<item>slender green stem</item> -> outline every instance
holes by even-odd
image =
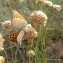
[[[12,44],[11,47],[12,59],[13,63],[14,63],[13,54]]]
[[[31,58],[29,56],[29,63],[31,63]]]
[[[8,63],[8,57],[6,51],[4,50],[5,55],[6,57],[7,63]]]
[[[46,47],[45,40],[47,32],[49,31],[45,30],[44,29],[45,34],[44,32],[43,38],[43,42],[42,47],[43,45],[42,49],[43,47],[43,53],[44,57],[43,55],[44,60],[43,63],[47,63],[46,58],[47,58],[46,49],[45,51]],[[53,13],[50,19],[49,22],[50,20],[51,21],[54,15],[54,13]],[[50,22],[49,23],[48,28],[50,24]]]

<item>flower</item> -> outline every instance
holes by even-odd
[[[2,23],[3,28],[7,29],[12,27],[11,21],[9,20],[5,21]]]
[[[48,7],[52,7],[53,5],[54,4],[50,1],[45,1],[44,4]]]
[[[29,50],[27,53],[28,56],[31,57],[35,56],[35,52],[33,50]]]
[[[32,12],[29,18],[32,22],[38,25],[43,25],[44,27],[44,25],[47,21],[48,17],[47,16],[44,12],[40,11],[35,11],[33,12]]]
[[[0,57],[0,63],[5,63],[5,57],[1,56]]]
[[[24,0],[20,0],[20,2],[26,1]]]
[[[45,0],[36,0],[36,3],[44,3]]]
[[[59,5],[53,5],[53,7],[56,11],[60,11],[61,10],[61,6]]]
[[[36,38],[38,35],[37,36],[37,31],[30,25],[32,24],[28,24],[27,26],[23,28],[24,34],[24,38],[23,36],[24,40],[28,40]]]
[[[3,44],[5,40],[2,36],[2,34],[0,34],[0,51],[3,50],[4,50]]]

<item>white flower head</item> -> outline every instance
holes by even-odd
[[[61,10],[61,6],[59,5],[53,5],[53,7],[56,11],[60,11]]]
[[[3,28],[6,28],[7,29],[12,27],[11,21],[9,20],[5,21],[2,23]]]
[[[31,57],[35,56],[35,52],[33,50],[29,50],[27,53],[28,56]]]
[[[30,31],[28,30],[32,27],[31,24],[27,24],[25,28],[24,26],[25,30]]]
[[[20,0],[20,2],[26,1],[24,0]]]
[[[48,7],[52,7],[53,5],[54,4],[50,1],[45,1],[44,4]]]
[[[31,24],[27,24],[26,27],[32,27]]]
[[[0,57],[0,63],[5,63],[5,57],[1,56]]]

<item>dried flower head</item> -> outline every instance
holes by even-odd
[[[28,24],[27,26],[23,28],[24,34],[24,40],[28,40],[33,39],[37,37],[37,31],[30,25],[32,24]]]
[[[45,0],[36,0],[36,3],[44,3]]]
[[[29,50],[27,53],[29,57],[31,57],[35,56],[35,52],[33,50]]]
[[[4,50],[3,44],[5,40],[2,36],[2,34],[0,34],[0,50]]]
[[[0,63],[5,63],[5,58],[2,56],[0,56]]]
[[[44,12],[40,11],[35,11],[32,13],[31,14],[29,18],[31,21],[38,25],[43,25],[44,26],[47,21],[48,18]]]
[[[5,20],[2,24],[3,28],[7,29],[12,27],[11,21],[7,20],[6,22]]]
[[[48,7],[52,7],[53,5],[54,4],[50,1],[45,1],[44,4]]]
[[[61,6],[59,5],[53,5],[53,7],[56,11],[60,11],[61,10]]]

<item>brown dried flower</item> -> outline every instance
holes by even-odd
[[[53,5],[53,7],[56,11],[60,11],[61,10],[61,6],[59,5]]]
[[[11,21],[7,20],[8,21],[4,21],[2,24],[3,28],[8,29],[12,27]]]
[[[24,40],[28,40],[33,39],[37,37],[37,31],[30,25],[32,24],[28,24],[27,26],[23,28],[24,34]]]
[[[32,22],[38,25],[43,25],[44,27],[47,22],[48,17],[47,16],[44,12],[40,11],[35,11],[33,12],[32,12],[29,18]]]

